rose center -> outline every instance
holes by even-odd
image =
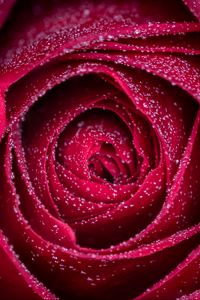
[[[101,183],[106,182],[114,184],[126,184],[126,181],[135,176],[137,169],[137,155],[133,145],[132,137],[129,130],[122,120],[113,112],[100,109],[93,109],[82,114],[69,124],[60,136],[58,141],[57,154],[58,161],[68,170],[69,170],[82,179]]]
[[[90,174],[92,178],[98,177],[105,180],[106,181],[112,183],[118,183],[123,179],[124,179],[128,178],[130,174],[129,175],[128,169],[126,164],[121,161],[121,160],[116,154],[114,147],[109,143],[103,142],[99,152],[96,153],[90,157],[88,166]]]

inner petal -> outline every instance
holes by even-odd
[[[114,113],[108,110],[96,109],[92,109],[82,114],[71,123],[65,129],[61,134],[58,140],[57,155],[57,159],[66,169],[70,169],[73,173],[82,178],[99,182],[107,181],[109,183],[118,183],[125,179],[129,178],[135,171],[135,162],[137,158],[136,152],[133,143],[131,133],[124,122]]]

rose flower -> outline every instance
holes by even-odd
[[[0,235],[0,300],[15,300],[57,299],[66,300],[200,300],[200,113],[199,109],[200,93],[200,0],[124,0],[97,1],[65,0],[1,0],[0,5]]]

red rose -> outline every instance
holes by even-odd
[[[33,299],[106,300],[151,300],[200,299],[200,113],[199,109],[200,91],[200,8],[199,0],[186,0],[78,1],[43,0],[17,1],[0,1],[0,119],[0,299],[21,300]]]

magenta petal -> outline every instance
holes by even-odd
[[[199,300],[200,298],[200,290],[197,290],[189,294],[185,295],[181,296],[183,297],[178,298],[178,300]]]
[[[200,2],[197,0],[183,0],[183,1],[188,7],[193,14],[200,20]]]
[[[8,245],[7,240],[1,232],[0,235],[0,274],[1,278],[0,287],[0,294],[2,299],[29,299],[33,300],[40,299],[47,299],[52,300],[57,298],[46,289],[43,284],[36,280],[19,260],[17,255],[14,252],[11,246]]]
[[[200,247],[198,247],[179,265],[169,274],[161,281],[156,284],[141,296],[134,298],[137,300],[165,299],[170,299],[179,296],[181,290],[181,294],[188,294],[197,288],[200,284],[199,270],[200,258]],[[199,292],[196,292],[191,295],[185,298],[185,296],[181,297],[182,300],[187,299],[196,299],[195,297],[199,296]]]
[[[0,93],[0,121],[1,119],[0,126],[0,140],[1,142],[1,137],[4,132],[6,128],[6,114],[5,110],[4,95],[3,93]]]
[[[6,19],[8,16],[13,5],[15,4],[16,0],[2,0],[0,4],[0,28],[6,20]]]

